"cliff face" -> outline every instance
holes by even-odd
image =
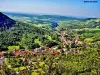
[[[15,21],[11,19],[7,16],[0,12],[0,28],[6,29],[5,28],[7,29],[11,27],[15,24]]]

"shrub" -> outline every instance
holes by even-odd
[[[21,48],[18,46],[8,46],[8,50],[15,50],[13,49],[19,50]]]

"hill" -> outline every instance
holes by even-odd
[[[49,41],[51,41],[55,43],[56,42],[52,40],[58,39],[54,37],[56,37],[56,34],[51,31],[51,30],[40,27],[37,27],[33,25],[25,23],[15,21],[11,19],[5,15],[1,13],[0,14],[0,22],[2,27],[0,28],[4,27],[5,29],[6,27],[9,29],[1,30],[0,33],[0,50],[8,50],[9,46],[11,47],[15,46],[14,47],[16,46],[21,48],[22,49],[33,49],[37,47],[45,45],[49,43]],[[50,36],[53,35],[52,37]]]
[[[11,27],[15,24],[15,21],[11,19],[7,16],[0,12],[0,29],[2,29],[3,27],[3,29],[7,28],[7,29]]]

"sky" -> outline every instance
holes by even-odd
[[[100,0],[0,0],[0,11],[3,12],[14,12],[29,13],[44,13],[48,14],[61,15],[69,16],[84,17],[93,17],[100,18]],[[85,1],[98,1],[96,2],[83,2]]]

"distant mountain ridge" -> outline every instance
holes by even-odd
[[[7,29],[11,27],[15,24],[15,21],[11,19],[7,16],[5,15],[1,12],[0,13],[0,28],[4,28],[3,29],[7,28]]]
[[[78,20],[82,18],[80,18],[68,16],[55,15],[47,15],[37,14],[33,14],[21,13],[8,12],[2,12],[5,14],[9,16],[9,15],[12,16],[10,15],[15,16],[19,16],[32,17],[37,17],[41,19],[47,19],[48,18],[54,20],[52,21],[65,20]]]

